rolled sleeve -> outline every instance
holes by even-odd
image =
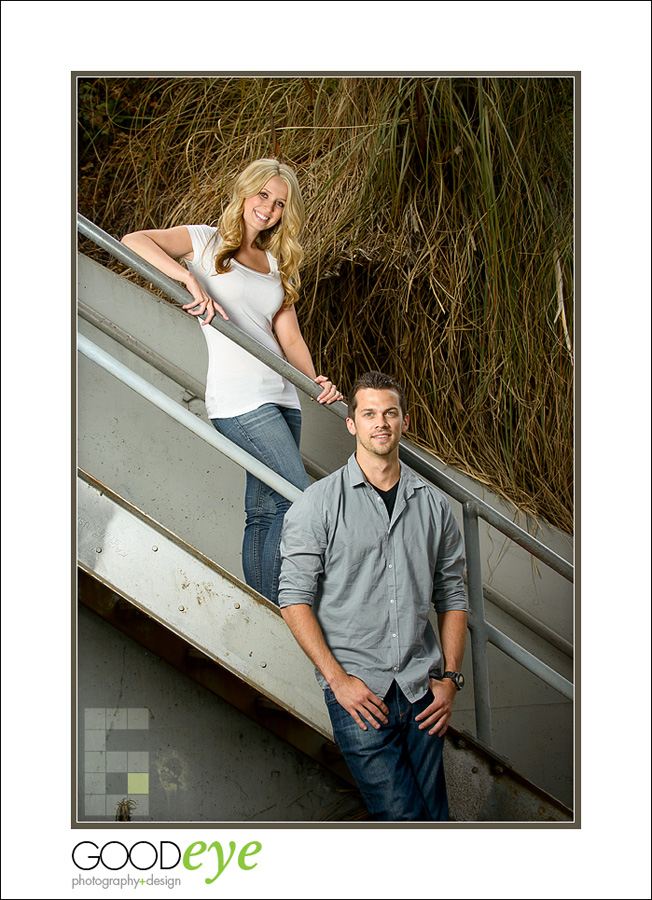
[[[281,544],[282,563],[279,584],[279,603],[281,608],[298,604],[305,604],[312,606],[318,590],[319,582],[324,570],[324,553],[327,542],[325,523],[319,503],[308,488],[299,500],[295,502],[285,515]]]
[[[449,505],[445,504],[442,524],[442,533],[434,576],[432,600],[437,613],[441,613],[451,610],[468,610],[467,596],[463,576],[465,562],[463,541],[460,529]]]

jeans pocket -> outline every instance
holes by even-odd
[[[324,690],[324,697],[326,705],[329,706],[339,703],[338,702],[333,692],[329,687]]]

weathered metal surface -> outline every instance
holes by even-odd
[[[525,779],[505,762],[489,752],[470,736],[450,729],[445,743],[444,756],[451,816],[454,821],[465,822],[528,823],[573,823],[573,811]]]
[[[226,668],[327,737],[332,738],[330,723],[312,665],[297,644],[276,607],[252,591],[216,564],[106,488],[81,472],[78,481],[78,559],[80,567],[111,587],[208,656],[217,660]]]

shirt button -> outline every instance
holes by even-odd
[[[389,564],[388,568],[391,569],[393,568],[393,565],[391,564]]]
[[[394,666],[393,669],[394,671],[398,671],[398,666]]]
[[[390,604],[394,604],[396,602],[393,600],[394,599],[390,600]]]
[[[397,634],[396,636],[396,633],[393,633],[392,636],[394,638],[396,638]]]

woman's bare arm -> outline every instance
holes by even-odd
[[[182,307],[195,316],[206,314],[206,318],[202,324],[209,324],[216,311],[225,319],[229,319],[222,308],[204,289],[193,274],[176,260],[183,258],[191,261],[193,257],[193,249],[189,231],[185,225],[168,229],[152,229],[129,233],[122,238],[122,243],[165,274],[183,284],[194,299]]]
[[[274,319],[274,329],[280,345],[287,360],[290,364],[309,377],[323,388],[322,392],[317,399],[320,403],[331,403],[342,399],[342,395],[331,381],[325,376],[321,375],[317,376],[310,352],[301,333],[295,308],[292,306],[286,309],[279,310]]]

